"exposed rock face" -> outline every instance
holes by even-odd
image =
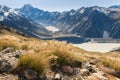
[[[15,11],[12,9],[8,7],[1,5],[0,6],[0,24],[13,28],[19,31],[32,37],[35,37],[40,38],[40,36],[49,36],[49,31],[46,31],[48,30],[44,28],[44,26],[39,24],[35,22],[30,19],[28,19],[24,16],[20,14],[18,13],[20,12]]]
[[[90,7],[83,7],[76,10],[73,9],[69,11],[65,11],[61,13],[57,12],[51,12],[45,11],[35,8],[30,5],[26,5],[21,8],[16,10],[18,11],[29,18],[37,22],[45,24],[48,23],[57,27],[61,30],[62,33],[71,33],[76,34],[82,37],[97,38],[120,38],[120,33],[119,35],[120,29],[120,25],[119,27],[120,21],[120,10],[119,6],[118,8],[109,7],[111,8],[100,7],[96,6]],[[29,14],[30,13],[32,14]]]
[[[16,67],[18,63],[18,59],[19,57],[16,58],[17,55],[21,56],[26,52],[23,50],[16,50],[12,48],[8,48],[6,49],[1,52],[0,53],[0,71],[4,72],[2,71],[6,72],[10,71]]]

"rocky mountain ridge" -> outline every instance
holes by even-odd
[[[13,28],[21,32],[23,32],[23,33],[33,37],[41,38],[41,36],[51,36],[49,35],[49,31],[46,30],[48,29],[43,28],[45,27],[41,25],[37,23],[36,23],[30,19],[27,19],[23,14],[22,16],[19,12],[5,6],[1,5],[0,6],[0,24]]]
[[[69,34],[69,33],[76,34],[82,37],[97,38],[107,38],[103,35],[106,33],[108,34],[110,38],[115,38],[119,39],[120,37],[119,30],[120,32],[120,25],[119,27],[120,21],[120,14],[119,16],[120,9],[118,8],[108,8],[95,6],[91,7],[83,7],[76,10],[73,9],[69,11],[65,11],[60,13],[61,12],[50,12],[41,10],[37,8],[32,7],[30,4],[25,5],[21,8],[15,10],[20,11],[20,13],[24,15],[28,18],[34,20],[36,22],[40,23],[53,25],[57,27],[61,30],[62,33]],[[107,37],[108,39],[108,36]]]

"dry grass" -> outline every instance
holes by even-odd
[[[74,63],[75,59],[74,55],[68,51],[64,50],[66,49],[62,50],[64,49],[61,50],[57,49],[59,50],[55,50],[52,54],[58,58],[56,60],[59,65],[65,65]]]
[[[36,54],[30,53],[26,53],[25,55],[21,57],[19,62],[18,66],[23,68],[24,69],[31,69],[35,70],[40,74],[44,73],[49,67],[49,58],[45,55],[37,53]]]
[[[120,64],[119,66],[120,62],[120,59],[112,57],[106,56],[107,57],[103,57],[102,62],[103,65],[107,67],[111,68],[119,72],[120,72]]]
[[[24,69],[31,69],[35,70],[41,74],[43,73],[48,69],[50,69],[51,64],[56,64],[60,66],[67,65],[74,65],[76,61],[77,62],[80,62],[80,60],[75,57],[72,53],[68,53],[70,52],[68,51],[57,49],[57,50],[49,52],[37,53],[27,53],[21,57],[19,62],[18,66],[23,68]],[[54,63],[53,61],[54,59]]]
[[[0,40],[0,51],[9,47],[11,47],[15,49],[18,49],[18,47],[15,43],[14,45],[14,42],[10,42],[7,40]]]
[[[10,36],[11,35],[6,35],[8,36],[1,36],[0,39],[0,51],[9,47],[11,47],[15,49],[19,49],[26,50],[28,49],[28,47],[25,42],[23,44],[22,40],[21,42],[19,38]]]
[[[90,60],[97,59],[95,60],[101,61],[103,65],[114,69],[117,71],[120,71],[120,54],[115,52],[105,53],[107,54],[98,53],[88,52],[83,50],[76,47],[74,47],[70,44],[68,44],[65,42],[61,42],[53,40],[45,40],[47,41],[31,38],[27,38],[19,36],[3,35],[4,36],[0,36],[0,50],[2,50],[8,47],[12,47],[16,49],[23,49],[27,50],[27,54],[26,54],[22,57],[21,57],[20,61],[19,66],[22,66],[24,68],[32,68],[38,71],[39,72],[44,72],[44,70],[50,66],[49,63],[50,62],[52,58],[54,58],[56,59],[58,64],[61,65],[72,64],[76,61],[82,62],[86,62]],[[100,63],[99,65],[101,65]],[[55,57],[52,57],[53,56]]]

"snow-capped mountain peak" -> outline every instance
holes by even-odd
[[[33,32],[38,35],[47,35],[48,37],[47,33],[50,33],[46,30],[48,29],[43,28],[45,27],[41,25],[36,23],[30,19],[26,18],[26,17],[19,13],[19,11],[17,11],[2,5],[0,5],[0,24],[11,27],[19,31],[34,37],[39,37],[31,33]],[[29,6],[28,4],[27,6]]]
[[[120,4],[119,5],[115,5],[108,7],[111,8],[120,8]]]
[[[19,15],[20,16],[19,12],[18,12],[13,9],[7,7],[3,5],[0,5],[0,16],[4,17],[8,17],[10,15]]]

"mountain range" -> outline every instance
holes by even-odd
[[[3,9],[3,7],[0,7],[0,9],[5,10],[3,11],[4,12],[0,11],[0,23],[5,24],[3,25],[11,26],[16,29],[22,31],[20,32],[26,33],[30,35],[40,37],[41,35],[44,36],[51,36],[49,31],[42,25],[41,24],[53,26],[57,27],[60,31],[58,32],[65,34],[75,34],[82,37],[93,38],[109,38],[120,39],[120,5],[116,5],[108,7],[109,8],[95,6],[91,7],[82,7],[76,10],[73,9],[69,11],[57,12],[58,11],[52,12],[46,11],[35,8],[29,4],[25,4],[22,8],[17,8],[11,13],[8,11],[11,11],[11,9],[7,7],[6,9],[5,5]],[[7,19],[6,17],[5,15],[7,15]],[[1,19],[5,18],[4,19],[4,20]],[[9,15],[7,14],[9,13]],[[4,18],[3,16],[4,14]]]
[[[26,18],[24,15],[22,15],[18,12],[12,9],[2,5],[0,7],[0,24],[13,28],[19,31],[29,35],[30,36],[40,38],[38,37],[45,36],[49,36],[49,35],[45,33],[49,33],[49,31],[43,26],[35,22],[30,19]]]

